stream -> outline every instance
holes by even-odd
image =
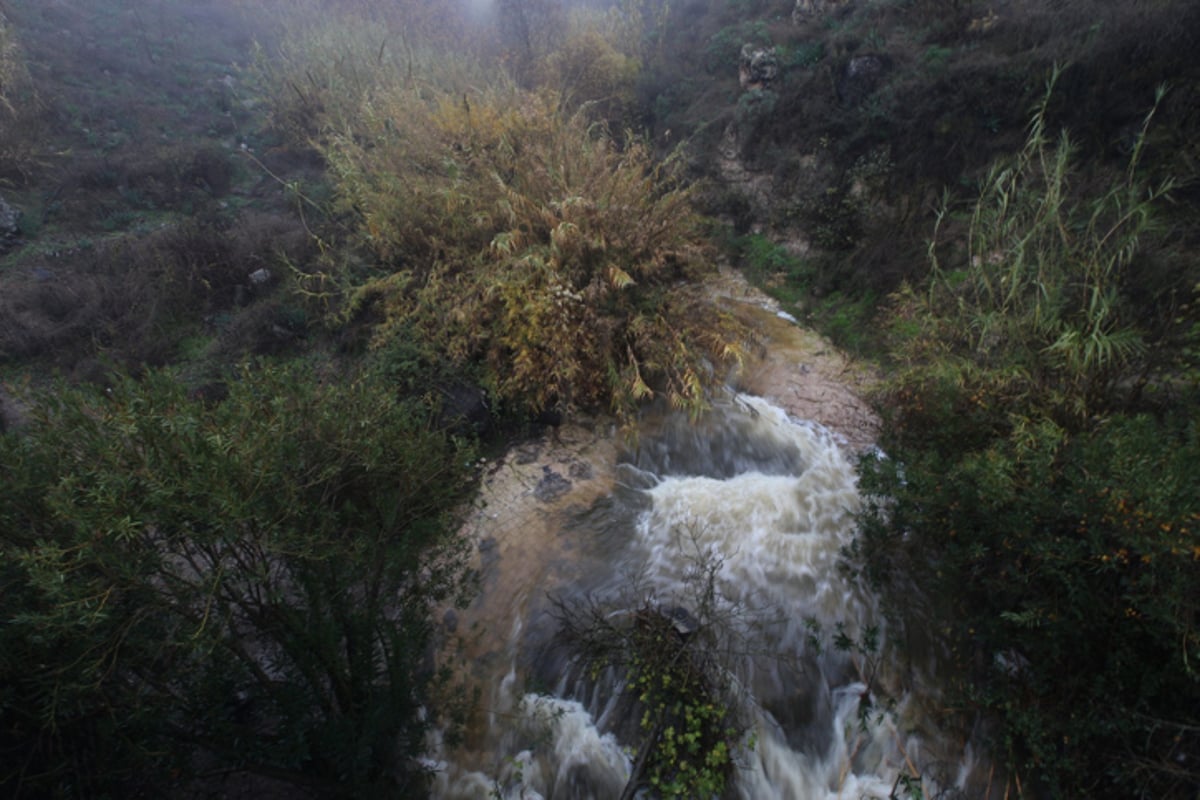
[[[589,603],[617,615],[648,604],[688,618],[703,606],[730,646],[723,656],[747,728],[728,795],[743,798],[881,798],[910,796],[897,788],[903,776],[923,775],[925,797],[964,787],[976,770],[970,748],[941,735],[903,667],[882,662],[887,631],[874,595],[839,569],[839,551],[851,541],[860,500],[853,465],[832,433],[818,424],[799,420],[762,398],[740,393],[721,401],[697,424],[672,413],[649,417],[641,426],[636,447],[622,449],[603,435],[564,434],[575,441],[524,454],[529,471],[508,492],[524,504],[520,522],[494,539],[487,534],[515,511],[499,502],[480,511],[483,597],[465,613],[460,655],[474,664],[473,682],[484,687],[482,713],[460,746],[431,742],[430,759],[437,769],[435,798],[618,798],[629,780],[640,733],[617,674],[587,675],[570,653],[554,646],[563,608]]]

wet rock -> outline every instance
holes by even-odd
[[[517,448],[515,458],[515,464],[522,465],[530,464],[538,460],[541,454],[541,445],[537,442],[523,445]]]
[[[775,48],[756,48],[752,45],[746,43],[742,48],[739,60],[739,82],[742,88],[748,90],[768,88],[778,77],[780,72],[779,60]]]
[[[667,618],[674,629],[680,637],[687,638],[699,630],[701,626],[700,621],[686,608],[682,606],[671,606],[662,608],[661,613]]]
[[[573,483],[547,466],[543,466],[543,475],[534,490],[534,497],[543,502],[550,502],[570,491]]]

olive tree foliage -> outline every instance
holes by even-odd
[[[13,794],[87,796],[157,787],[199,771],[244,770],[299,784],[322,795],[371,796],[420,791],[423,775],[411,759],[420,753],[428,717],[418,711],[435,676],[429,656],[432,607],[461,598],[470,587],[454,537],[455,512],[468,488],[465,447],[428,428],[422,414],[366,375],[324,384],[299,368],[245,372],[215,408],[190,398],[173,378],[162,373],[120,382],[109,393],[64,389],[40,398],[32,426],[21,434],[0,435],[0,577],[3,623],[0,627],[0,785]]]

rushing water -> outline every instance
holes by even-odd
[[[876,631],[885,638],[874,597],[838,569],[840,551],[852,538],[859,499],[852,465],[827,430],[792,419],[762,399],[740,396],[721,405],[697,425],[671,416],[644,425],[638,447],[621,461],[616,491],[577,517],[565,534],[578,543],[568,584],[555,591],[562,604],[587,601],[616,613],[650,601],[662,608],[696,609],[704,588],[732,643],[725,660],[751,726],[735,774],[734,794],[746,798],[889,797],[902,773],[913,774],[922,762],[922,740],[900,728],[909,711],[904,695],[887,714],[875,690],[884,670],[871,647],[832,647],[835,631],[860,646]],[[441,768],[435,793],[442,798],[617,798],[629,780],[638,730],[620,693],[618,675],[590,681],[564,653],[548,647],[560,622],[548,600],[525,605],[512,621],[506,657],[487,696],[489,715],[476,749],[491,756],[466,768],[433,746]]]

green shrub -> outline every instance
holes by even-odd
[[[813,325],[840,347],[853,353],[866,352],[868,343],[875,343],[878,337],[874,322],[878,300],[876,295],[868,291],[853,297],[849,297],[840,292],[835,292],[823,299],[812,315]]]
[[[817,40],[793,44],[788,44],[777,46],[777,50],[780,64],[783,69],[794,68],[808,68],[814,66],[823,60],[826,54],[825,42]]]
[[[1045,100],[1036,110],[1024,150],[992,167],[970,216],[960,249],[935,242],[928,287],[902,291],[891,308],[900,366],[878,399],[893,425],[884,444],[890,459],[869,459],[862,468],[863,489],[874,498],[862,524],[858,546],[863,568],[899,602],[908,606],[915,582],[929,592],[935,617],[916,624],[944,631],[954,656],[944,671],[960,676],[959,702],[996,720],[993,751],[1033,796],[1191,798],[1200,774],[1200,686],[1197,600],[1200,596],[1200,491],[1192,473],[1200,448],[1195,408],[1160,417],[1132,414],[1125,388],[1136,380],[1146,342],[1137,328],[1126,275],[1153,228],[1155,206],[1173,184],[1146,185],[1136,175],[1146,126],[1125,169],[1110,175],[1108,186],[1077,191],[1072,147],[1065,134],[1052,144],[1046,135]]]
[[[739,97],[734,114],[734,119],[737,129],[738,140],[744,151],[749,150],[771,119],[777,106],[779,97],[777,93],[768,89],[755,88],[742,93]]]
[[[1,784],[13,795],[126,795],[136,786],[156,795],[198,769],[256,772],[335,796],[416,796],[424,778],[411,759],[422,751],[429,718],[420,709],[432,677],[423,661],[432,630],[430,608],[460,596],[470,585],[463,580],[452,512],[469,487],[465,468],[471,453],[428,428],[422,409],[398,402],[390,385],[363,374],[325,383],[297,368],[244,372],[216,403],[190,398],[181,384],[165,373],[149,373],[141,384],[119,379],[109,392],[58,389],[40,400],[33,425],[17,436],[0,434],[0,541],[4,598],[0,643]]]
[[[740,22],[742,23],[726,27],[711,36],[705,47],[703,62],[706,70],[712,74],[736,76],[742,47],[746,44],[757,46],[770,46],[771,40],[766,25],[762,20]]]
[[[944,69],[954,52],[952,48],[939,45],[930,45],[922,55],[922,62],[931,70],[935,72],[940,72]]]
[[[677,595],[657,596],[649,587],[633,585],[625,596],[603,604],[594,600],[556,602],[555,615],[560,623],[559,640],[594,680],[613,670],[620,676],[617,690],[631,709],[629,717],[639,719],[639,750],[626,792],[645,789],[656,798],[710,798],[723,796],[736,768],[738,757],[754,747],[753,737],[747,737],[749,726],[740,665],[747,651],[761,644],[746,629],[746,620],[757,615],[721,593],[716,579],[723,565],[719,557],[704,550],[689,523],[674,532],[677,546],[693,560],[685,584]]]
[[[800,261],[782,246],[775,243],[767,237],[760,234],[754,234],[740,238],[739,249],[744,267],[754,275],[765,277],[782,274],[791,274],[799,268]]]
[[[956,687],[967,707],[986,710],[1002,722],[991,745],[1010,771],[1054,797],[1191,798],[1200,746],[1195,709],[1200,708],[1200,634],[1195,625],[1200,587],[1196,569],[1200,555],[1200,493],[1191,473],[1200,451],[1200,431],[1193,421],[1116,416],[1096,431],[1072,435],[1048,420],[1018,420],[1011,435],[980,444],[978,433],[960,438],[958,449],[888,444],[890,459],[869,462],[863,472],[864,490],[880,500],[865,521],[861,540],[877,568],[898,560],[937,599],[955,651],[946,671],[960,676]],[[959,435],[971,426],[947,409],[937,417]]]
[[[755,234],[737,238],[730,243],[743,274],[756,286],[775,298],[789,311],[797,311],[810,289],[815,275],[811,263],[793,256],[786,248],[773,242],[766,236]]]
[[[929,355],[944,365],[957,360],[963,376],[989,374],[997,383],[989,390],[1010,397],[1023,396],[1022,409],[1036,403],[1038,411],[1081,419],[1103,409],[1146,345],[1135,324],[1125,285],[1127,269],[1137,256],[1143,236],[1152,231],[1154,206],[1173,188],[1171,179],[1149,187],[1136,174],[1145,134],[1153,113],[1147,116],[1126,171],[1105,190],[1081,199],[1070,191],[1076,176],[1073,146],[1065,133],[1052,145],[1047,135],[1045,115],[1050,89],[1034,115],[1025,147],[1015,158],[998,162],[989,172],[971,215],[965,250],[959,261],[943,269],[936,236],[930,248],[933,270],[927,293],[920,295],[907,289],[900,295],[898,317],[923,321],[919,337],[900,340],[902,353],[920,372]]]

